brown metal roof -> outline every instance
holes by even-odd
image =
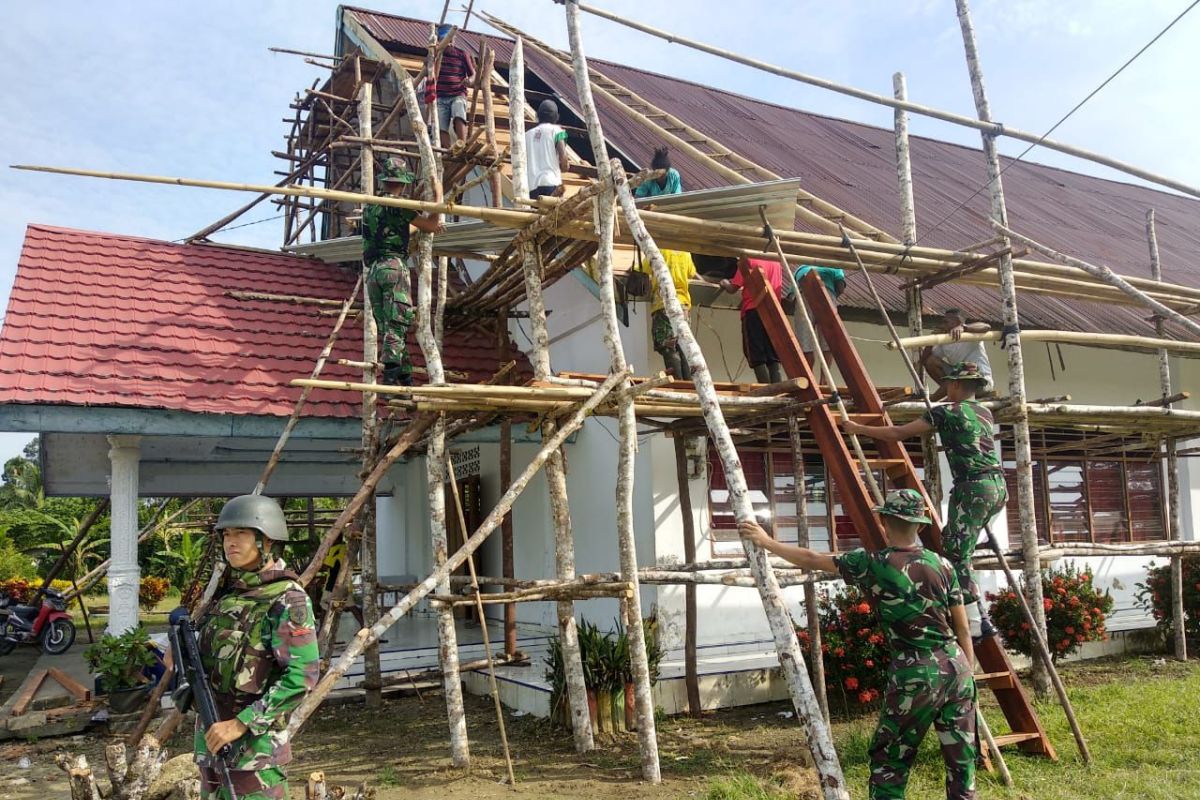
[[[605,61],[593,60],[593,66],[610,78],[749,159],[785,177],[799,176],[808,191],[898,237],[900,232],[893,131],[777,105],[722,90]],[[1200,200],[1024,161],[1008,167],[1003,177],[1011,227],[1059,250],[1128,275],[1150,276],[1144,221],[1147,208],[1156,209],[1164,280],[1187,285],[1200,285]],[[921,244],[955,249],[990,237],[985,167],[980,150],[922,137],[912,137],[913,182]],[[1023,326],[1152,335],[1149,312],[1137,308],[1074,302],[1026,292],[1019,300]],[[651,151],[664,142],[645,126],[626,117],[600,96],[595,98],[607,138],[636,159],[648,162]],[[998,292],[945,283],[926,293],[927,311],[956,305],[978,318],[995,320],[999,315]],[[349,8],[371,33],[392,46],[425,47],[429,23]],[[573,79],[558,64],[527,47],[526,67],[552,87],[567,103],[578,107]],[[729,182],[681,152],[671,156],[688,189],[725,185]],[[875,280],[889,308],[902,311],[905,301],[898,280],[883,276]],[[864,283],[851,277],[843,303],[850,307],[874,309]],[[510,51],[507,38],[465,33],[472,48],[484,37],[504,61]]]

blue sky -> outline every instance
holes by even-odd
[[[7,163],[30,163],[268,183],[281,163],[269,155],[284,144],[286,107],[295,93],[323,73],[298,57],[268,52],[270,46],[331,53],[337,4],[318,0],[207,0],[203,3],[62,0],[52,3],[22,3],[7,9],[0,35],[0,85],[7,87],[0,131]],[[952,0],[846,0],[841,3],[691,0],[591,0],[618,14],[811,74],[890,95],[893,71],[906,72],[911,100],[967,114],[974,112]],[[994,118],[1028,131],[1044,131],[1187,6],[1187,0],[975,0],[973,12]],[[1054,134],[1056,138],[1200,185],[1200,166],[1193,143],[1200,120],[1200,9],[1190,15]],[[0,306],[6,306],[26,224],[36,222],[168,239],[184,237],[244,202],[242,194],[3,171],[0,175]],[[586,15],[583,30],[588,54],[826,114],[891,127],[891,111],[716,59]],[[566,46],[562,7],[547,0],[478,0],[477,5],[555,45]],[[277,248],[282,228],[277,219],[214,238],[242,244]],[[978,145],[975,132],[913,117],[912,133]],[[362,4],[387,12],[436,19],[441,0],[369,3]],[[1103,168],[1038,149],[1029,159],[1114,178]],[[30,435],[0,433],[0,459],[17,454]],[[273,216],[275,207],[259,207],[241,221]],[[1024,145],[1002,142],[1002,151],[1015,155]]]

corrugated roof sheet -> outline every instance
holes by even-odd
[[[637,94],[751,160],[783,176],[803,178],[804,189],[894,235],[900,235],[893,131],[772,104],[711,87],[593,58],[592,66]],[[1024,161],[1008,168],[1003,178],[1012,227],[1061,251],[1129,275],[1150,276],[1144,228],[1145,210],[1156,209],[1164,280],[1187,285],[1200,284],[1200,201],[1164,192]],[[990,237],[988,193],[977,191],[987,179],[980,150],[921,137],[910,139],[920,243],[956,249]],[[1024,292],[1019,301],[1024,326],[1148,334],[1154,331],[1145,311],[1136,308],[1082,303]],[[603,98],[595,98],[607,138],[644,162],[663,141],[645,126],[620,113]],[[978,318],[995,319],[999,313],[998,293],[979,288],[945,284],[925,294],[928,311],[957,305]],[[373,34],[392,46],[425,47],[429,23],[351,8]],[[526,66],[577,108],[574,81],[558,64],[527,47]],[[689,188],[715,187],[729,182],[681,152],[671,158]],[[876,280],[887,305],[898,312],[905,307],[898,280],[883,275]],[[874,309],[867,288],[852,278],[842,303],[851,307]],[[486,35],[489,44],[507,60],[509,39]],[[929,231],[969,196],[966,206]],[[480,34],[466,33],[467,40],[476,48]]]
[[[308,258],[209,244],[189,245],[31,224],[27,231],[0,337],[0,403],[30,403],[170,409],[209,413],[290,415],[301,390],[287,386],[291,379],[308,377],[336,318],[281,302],[237,300],[227,295],[230,290],[299,295],[343,301],[356,280],[349,271]],[[467,373],[470,381],[481,381],[494,374],[498,363],[494,338],[467,331],[446,334],[445,367]],[[359,380],[362,373],[333,363],[338,358],[361,360],[361,325],[348,319],[324,371],[325,379]],[[353,393],[313,390],[304,413],[317,417],[360,417],[361,404]],[[418,346],[410,337],[409,348],[416,364],[423,364]],[[510,357],[519,359],[526,377],[532,372],[515,348]]]

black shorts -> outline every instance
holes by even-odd
[[[560,186],[538,186],[530,191],[530,200],[545,196],[554,196]]]
[[[779,359],[760,317],[756,310],[751,310],[742,319],[743,343],[743,351],[751,368],[768,363],[778,363]]]

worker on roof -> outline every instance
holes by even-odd
[[[651,334],[653,349],[662,356],[666,372],[680,380],[691,380],[691,369],[679,346],[678,341],[665,308],[665,301],[660,293],[657,280],[646,256],[642,255],[637,268],[650,274],[652,299]],[[685,315],[689,314],[692,304],[689,281],[699,278],[692,256],[687,252],[663,249],[661,253],[671,277],[673,289]]]
[[[949,403],[935,405],[920,418],[901,426],[866,426],[848,420],[841,423],[847,433],[886,441],[900,441],[937,430],[953,476],[947,520],[942,532],[942,550],[957,572],[973,637],[995,636],[995,629],[983,613],[978,585],[970,566],[979,534],[995,515],[1004,508],[1007,500],[1006,482],[993,440],[994,420],[990,411],[975,400],[978,389],[988,381],[976,363],[960,362],[949,369],[944,377]]]
[[[964,362],[976,363],[985,380],[978,392],[982,397],[991,394],[994,388],[992,368],[983,342],[962,342],[962,333],[988,333],[991,327],[985,322],[967,322],[964,314],[959,308],[947,308],[943,313],[940,331],[951,336],[953,342],[924,348],[920,355],[920,363],[939,384],[939,388],[931,398],[936,401],[946,398],[946,374],[953,365]]]
[[[282,510],[275,500],[259,495],[246,495],[230,499],[221,510],[214,531],[222,538],[224,555],[230,568],[228,588],[201,622],[199,636],[200,658],[214,693],[219,721],[204,731],[197,722],[193,749],[201,777],[201,797],[210,800],[232,800],[213,766],[211,755],[232,744],[237,757],[229,773],[239,800],[266,800],[289,797],[285,767],[292,757],[287,727],[289,715],[316,685],[319,678],[319,659],[313,608],[296,575],[286,565],[281,555],[289,534]]]
[[[651,164],[651,170],[666,170],[662,176],[642,183],[634,190],[635,197],[652,197],[661,195],[680,194],[683,190],[680,175],[671,165],[670,152],[668,146],[663,146],[656,149],[653,154]]]
[[[744,354],[759,383],[777,383],[783,381],[783,374],[778,356],[761,318],[757,312],[758,298],[745,289],[745,276],[749,269],[760,270],[767,285],[777,298],[782,298],[782,269],[778,261],[743,257],[738,259],[738,267],[732,279],[722,278],[719,282],[721,289],[732,294],[741,292],[740,312],[742,329]]]
[[[806,264],[798,267],[793,274],[798,286],[804,277],[814,271],[826,289],[832,305],[837,308],[840,296],[846,288],[846,281],[844,269]],[[815,343],[808,334],[808,327],[802,324],[794,325],[801,349],[807,361],[812,365],[816,347],[819,345],[825,356],[826,363],[832,363],[832,356],[829,350],[823,333],[817,328],[815,318],[810,309],[809,316],[817,335]],[[797,303],[802,302],[802,298],[797,298]]]
[[[367,267],[367,290],[380,338],[380,357],[384,365],[382,383],[407,386],[412,384],[412,367],[407,348],[408,331],[415,317],[411,299],[411,284],[408,261],[411,226],[430,233],[442,232],[443,227],[436,214],[419,214],[413,210],[370,204],[364,209],[361,226],[363,242],[363,259]],[[380,193],[400,197],[414,183],[415,177],[398,157],[388,157],[379,176]]]
[[[456,27],[443,23],[437,27],[438,42],[446,41],[433,85],[436,94],[437,114],[442,148],[450,148],[450,131],[453,126],[455,141],[465,141],[467,125],[467,94],[475,75],[475,65],[471,56],[453,44]]]
[[[559,124],[559,109],[554,100],[546,97],[539,105],[537,111],[537,125],[525,133],[528,186],[530,190],[530,199],[546,196],[561,196],[563,192],[562,173],[568,169],[568,159],[566,145],[567,133]]]
[[[973,676],[974,654],[956,571],[942,556],[921,546],[918,534],[920,526],[931,522],[922,495],[911,488],[890,492],[883,505],[875,507],[884,524],[886,548],[870,553],[861,548],[836,556],[777,541],[755,521],[740,522],[739,533],[750,542],[804,569],[837,572],[847,584],[860,588],[877,612],[889,642],[891,660],[881,714],[869,750],[870,761],[869,798],[904,798],[909,774],[923,738],[931,725],[936,729],[947,773],[945,786],[947,800],[971,800],[975,799],[976,743],[976,689]]]

